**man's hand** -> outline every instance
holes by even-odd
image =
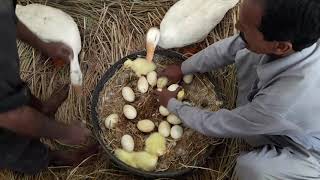
[[[73,58],[73,53],[72,49],[63,43],[59,42],[45,42],[43,41],[38,37],[27,27],[19,20],[18,19],[17,26],[17,37],[22,41],[30,45],[36,49],[40,51],[49,57],[51,57],[57,66],[61,66],[67,63]]]
[[[165,106],[163,107],[167,107],[170,99],[175,98],[176,98],[178,93],[181,89],[182,88],[179,88],[175,91],[170,91],[166,89],[164,89],[161,91],[155,90],[154,93],[157,97],[159,101],[160,105]]]
[[[47,43],[43,43],[43,44],[40,48],[40,52],[41,50],[46,56],[51,57],[56,66],[60,66],[64,64],[68,64],[73,57],[73,50],[68,46],[63,43],[59,42],[49,42]]]
[[[68,127],[68,131],[65,136],[59,139],[61,143],[69,145],[80,145],[86,143],[91,133],[90,130],[84,127],[83,127],[79,124],[73,124]]]
[[[183,74],[181,70],[181,65],[169,65],[168,67],[159,73],[159,77],[164,76],[168,78],[171,83],[176,83],[180,81],[183,77]]]

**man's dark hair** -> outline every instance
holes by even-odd
[[[264,13],[262,19],[260,29],[264,36],[265,40],[270,41],[289,41],[293,44],[293,48],[295,51],[299,51],[310,46],[316,42],[320,37],[320,0],[263,0]]]

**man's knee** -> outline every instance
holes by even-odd
[[[265,179],[267,172],[267,168],[265,162],[264,163],[262,158],[256,157],[256,155],[254,152],[250,152],[250,153],[242,155],[237,159],[237,161],[234,174],[236,179],[241,180],[246,180],[251,179],[260,180]]]

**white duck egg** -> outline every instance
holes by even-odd
[[[110,115],[105,119],[104,123],[106,128],[111,129],[113,129],[119,121],[119,116],[116,114],[112,114]]]
[[[174,139],[180,139],[182,137],[183,133],[183,128],[181,126],[177,125],[176,125],[172,127],[170,133],[171,137]]]
[[[186,84],[191,84],[192,80],[193,82],[194,75],[192,74],[188,74],[190,75],[184,75],[183,80]]]
[[[147,74],[147,80],[150,86],[153,87],[157,85],[157,73],[154,71],[150,72]]]
[[[169,86],[168,89],[170,91],[176,91],[179,87],[179,85],[177,84],[173,84]]]
[[[181,120],[175,115],[174,114],[171,114],[167,117],[167,121],[171,124],[176,125],[181,124]]]
[[[139,78],[138,82],[137,87],[139,91],[139,92],[144,93],[146,93],[148,91],[149,85],[147,79],[143,76]]]
[[[170,136],[171,127],[169,123],[166,121],[162,121],[159,125],[158,129],[159,135],[160,133],[163,137],[167,137]]]
[[[166,87],[166,86],[168,83],[168,78],[166,77],[160,77],[157,81],[157,87],[158,89],[162,89],[162,88]]]
[[[121,141],[121,145],[124,150],[128,152],[132,152],[134,149],[134,142],[133,137],[127,134],[123,136],[122,135]]]
[[[124,87],[122,90],[122,95],[125,100],[129,102],[134,102],[135,98],[135,95],[133,90],[129,87]]]
[[[155,124],[150,120],[146,119],[144,120],[140,120],[137,124],[137,128],[141,131],[147,133],[148,133],[154,130],[155,126]]]
[[[159,111],[161,115],[165,117],[169,115],[170,113],[168,110],[168,109],[161,105],[159,108]]]
[[[125,105],[123,108],[123,112],[126,118],[132,120],[136,118],[137,116],[137,112],[135,108],[133,106],[129,105]]]

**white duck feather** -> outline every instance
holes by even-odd
[[[182,47],[196,43],[201,41],[207,37],[207,36],[214,28],[223,18],[227,12],[229,10],[235,6],[240,0],[180,0],[170,8],[163,19],[160,26],[160,31],[161,35],[160,39],[159,46],[166,49],[171,48],[177,48]]]

